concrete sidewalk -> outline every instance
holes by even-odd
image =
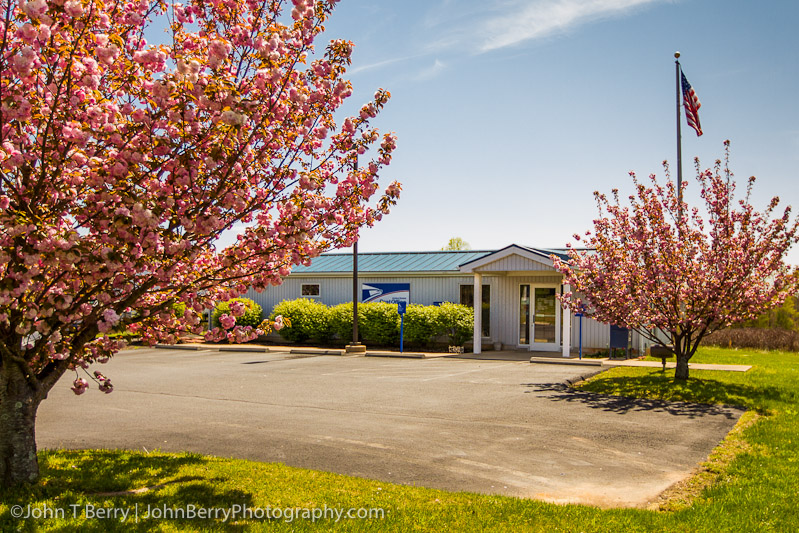
[[[688,368],[698,370],[712,370],[738,372],[745,372],[751,369],[751,365],[718,364],[700,363],[689,363]],[[653,367],[662,368],[662,363],[657,361],[633,360],[612,360],[602,359],[602,366],[611,366],[609,367],[622,366]],[[676,362],[666,362],[666,369],[676,368]]]
[[[564,364],[609,367],[627,366],[630,367],[639,367],[662,368],[662,362],[636,359],[620,360],[612,360],[608,358],[594,359],[596,358],[588,358],[578,359],[573,356],[569,358],[565,358],[561,356],[541,353],[537,353],[530,358],[530,363],[553,364]],[[751,369],[751,365],[720,364],[702,363],[689,363],[689,368],[697,370],[709,370],[739,372],[745,372]],[[666,369],[672,369],[676,368],[676,362],[666,362]]]
[[[662,362],[633,359],[625,360],[613,360],[606,358],[586,358],[580,359],[574,356],[565,358],[554,352],[537,352],[508,350],[483,352],[479,354],[468,353],[456,354],[445,352],[401,352],[393,350],[368,350],[363,355],[370,357],[404,358],[417,359],[433,359],[444,358],[491,361],[529,361],[530,363],[605,367],[628,366],[662,368]],[[343,349],[289,346],[274,345],[268,346],[245,344],[237,344],[221,345],[193,343],[174,345],[155,345],[157,349],[230,352],[279,353],[310,355],[322,355],[351,356]],[[740,372],[745,372],[751,369],[751,365],[711,364],[705,363],[689,363],[689,368],[699,370],[710,370]],[[676,368],[676,362],[666,362],[666,368]]]

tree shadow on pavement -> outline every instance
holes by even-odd
[[[721,415],[731,420],[737,419],[741,414],[741,409],[716,405],[637,398],[610,395],[576,390],[563,383],[547,383],[543,384],[527,383],[521,385],[529,389],[524,393],[538,393],[536,396],[554,401],[583,404],[590,408],[622,414],[639,411],[664,412],[677,416],[692,418]]]

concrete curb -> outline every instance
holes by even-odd
[[[189,350],[196,351],[203,350],[208,350],[208,348],[203,347],[196,345],[174,345],[156,344],[153,348],[160,349],[166,349]]]
[[[266,347],[242,347],[228,346],[218,348],[218,351],[223,352],[246,352],[265,353],[269,353],[270,349]]]
[[[565,359],[560,360],[555,358],[550,359],[538,357],[530,357],[530,363],[543,364],[557,364],[564,365],[587,366],[602,366],[602,360],[593,360],[585,359],[581,360]]]
[[[291,354],[316,355],[333,355],[340,356],[344,354],[344,350],[332,350],[310,349],[303,349],[290,349],[289,352]]]
[[[334,355],[339,356],[344,355],[344,350],[332,349],[296,348],[287,348],[283,349],[261,346],[198,345],[186,344],[168,345],[156,344],[154,348],[165,349],[187,350],[198,351],[238,352],[261,353],[284,353],[310,355]]]
[[[427,357],[424,353],[404,352],[369,352],[368,350],[365,354],[366,357],[381,357],[402,358],[406,358],[423,359]]]
[[[569,378],[562,383],[570,387],[574,387],[575,385],[592,377],[608,370],[608,368],[600,368],[602,369],[587,372],[573,378]]]

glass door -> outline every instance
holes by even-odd
[[[522,283],[519,294],[519,345],[528,346],[531,351],[558,351],[560,341],[560,332],[558,326],[560,319],[560,307],[556,299],[557,288],[537,287]]]
[[[535,288],[534,293],[534,310],[533,333],[534,347],[531,349],[553,350],[557,349],[558,338],[557,331],[558,309],[555,288]]]

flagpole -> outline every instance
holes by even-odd
[[[677,147],[677,184],[679,207],[679,215],[682,216],[682,169],[681,146],[681,103],[680,99],[681,87],[680,64],[678,59],[680,56],[680,52],[678,51],[674,53],[675,61],[676,83],[676,103]]]

